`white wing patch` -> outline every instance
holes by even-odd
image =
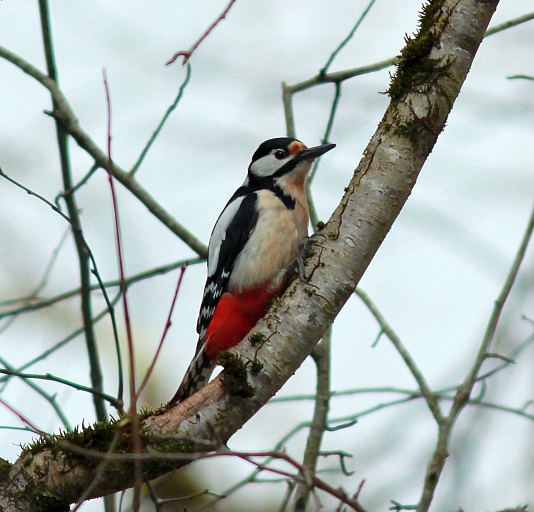
[[[228,204],[219,217],[212,232],[209,243],[208,258],[208,277],[213,276],[218,266],[219,255],[222,242],[224,241],[229,226],[236,214],[245,196],[240,196],[229,204]]]

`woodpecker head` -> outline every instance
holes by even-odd
[[[250,181],[267,179],[272,180],[286,176],[291,180],[300,181],[305,179],[311,167],[312,162],[318,157],[335,147],[335,144],[325,144],[309,148],[299,140],[287,137],[280,137],[267,140],[260,145],[254,154],[248,169],[248,178]]]

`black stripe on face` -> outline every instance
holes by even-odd
[[[252,162],[254,162],[265,156],[269,155],[273,150],[278,149],[283,149],[284,151],[288,151],[288,145],[297,140],[293,138],[287,137],[280,137],[267,140],[260,145],[254,154],[252,158]]]
[[[296,166],[305,161],[312,161],[327,152],[336,147],[336,144],[324,144],[322,145],[303,149],[295,155],[293,159],[288,162],[282,167],[272,175],[272,178],[277,178],[289,173],[296,168]]]

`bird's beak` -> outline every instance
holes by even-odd
[[[336,147],[336,144],[332,144],[324,144],[317,146],[309,148],[304,149],[297,154],[295,158],[301,161],[308,160],[312,160],[324,154],[332,149]]]

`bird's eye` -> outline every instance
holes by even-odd
[[[274,154],[275,158],[281,160],[285,158],[286,158],[287,154],[284,150],[278,149],[280,150],[276,150]]]

